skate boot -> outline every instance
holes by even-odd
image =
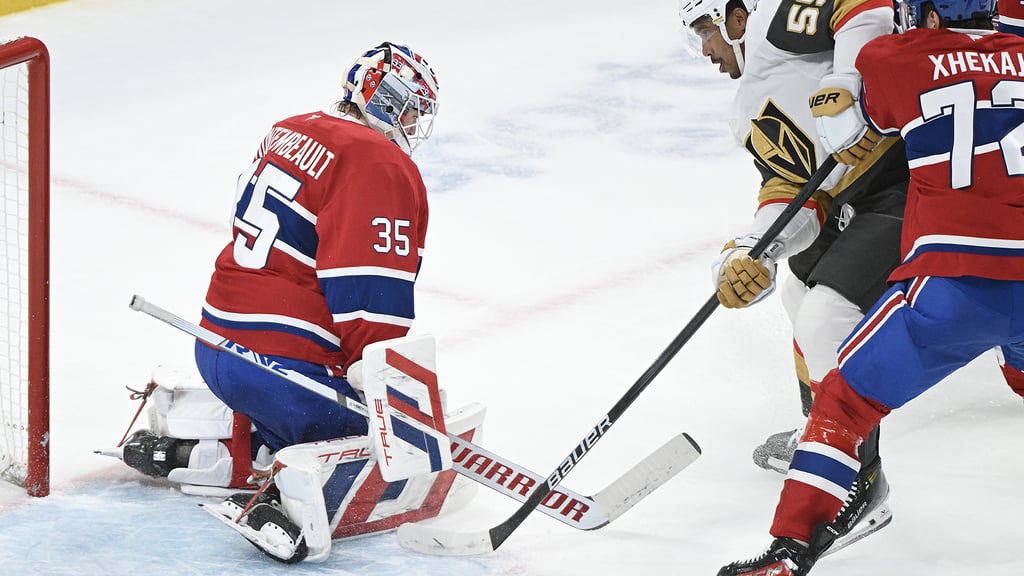
[[[789,431],[776,433],[768,437],[764,443],[755,448],[752,455],[753,460],[756,465],[762,468],[784,474],[788,473],[789,466],[804,429],[796,429]]]
[[[235,493],[216,506],[204,506],[205,509],[226,524],[240,533],[252,544],[262,552],[275,560],[288,564],[300,562],[308,556],[308,548],[300,528],[288,518],[276,494],[269,492],[262,492],[253,500],[252,493]]]
[[[812,551],[809,546],[793,539],[787,538],[776,538],[763,553],[753,558],[728,564],[719,570],[718,576],[804,576],[808,573],[820,554]]]
[[[872,463],[863,467],[856,478],[846,501],[835,519],[829,526],[836,539],[828,553],[832,553],[849,545],[887,526],[892,520],[891,510],[887,503],[890,489],[881,466],[880,458],[876,458]]]
[[[148,430],[135,431],[123,444],[122,460],[129,466],[149,476],[156,477],[166,477],[171,470],[188,466],[191,451],[197,442],[193,440],[188,440],[166,437],[161,437]]]
[[[254,494],[250,492],[241,492],[233,494],[226,498],[220,505],[224,512],[232,515],[236,518],[260,504],[266,504],[274,507],[281,508],[279,498],[276,493],[269,491],[264,491],[255,496],[254,501]]]

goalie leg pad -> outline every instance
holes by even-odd
[[[155,477],[165,477],[170,481],[186,485],[241,488],[249,485],[248,479],[254,467],[248,419],[237,413],[235,417],[239,425],[235,426],[234,435],[229,439],[185,439],[168,436],[159,436],[152,431],[144,429],[136,431],[126,439],[122,447],[122,459],[129,466],[147,475]],[[261,446],[262,458],[267,459],[267,451]]]
[[[222,442],[215,440],[199,440],[192,447],[185,466],[173,469],[166,476],[171,482],[201,486],[232,487],[241,487],[232,483],[232,471],[233,467],[232,456],[227,446]]]
[[[148,411],[149,429],[137,431],[124,441],[122,453],[124,461],[131,467],[151,476],[166,477],[171,481],[189,485],[238,488],[246,487],[253,467],[252,424],[245,415],[233,411],[212,393],[201,379],[161,366],[154,370],[150,381],[154,386]]]
[[[452,462],[446,432],[444,401],[439,387],[435,363],[435,341],[429,336],[399,338],[370,344],[364,348],[361,371],[361,381],[370,412],[370,434],[383,478],[388,481],[398,481],[451,468]]]
[[[284,466],[276,476],[276,483],[281,495],[281,502],[287,517],[300,527],[308,550],[306,560],[316,562],[325,560],[330,554],[332,534],[329,518],[333,513],[342,508],[341,504],[351,485],[339,486],[332,480],[341,462],[353,464],[360,469],[373,464],[366,436],[297,445],[281,449],[276,456],[277,462]],[[330,513],[327,499],[331,500]]]
[[[318,561],[327,557],[332,539],[346,538],[396,529],[403,522],[416,521],[436,516],[447,503],[450,510],[463,504],[476,491],[474,482],[469,487],[459,484],[456,496],[449,501],[448,497],[454,486],[455,475],[453,471],[415,476],[405,480],[390,482],[384,480],[367,436],[341,439],[293,446],[280,450],[276,456],[280,471],[275,477],[283,508],[290,519],[301,527],[309,549],[307,560]],[[482,417],[482,408],[468,412],[477,427]],[[464,418],[460,416],[456,425],[461,429]]]
[[[231,438],[234,421],[232,410],[212,393],[203,381],[163,367],[158,367],[152,374],[152,382],[157,385],[152,394],[150,407],[148,412],[149,422],[149,429],[158,435],[179,438],[206,439],[222,439]]]

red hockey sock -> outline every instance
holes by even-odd
[[[1006,381],[1010,388],[1018,395],[1024,397],[1024,371],[1012,367],[1007,364],[1001,364],[1000,367]]]
[[[846,466],[858,467],[857,448],[871,430],[889,410],[873,401],[862,397],[851,389],[838,370],[833,370],[825,378],[815,399],[801,443],[812,443],[818,445],[814,451],[822,455],[822,461],[833,460],[828,466]],[[842,488],[828,482],[827,478],[791,469],[783,488],[771,530],[772,535],[809,541],[814,527],[824,522],[832,521],[841,508],[845,499]]]

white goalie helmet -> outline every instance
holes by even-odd
[[[686,47],[691,54],[698,57],[702,55],[702,43],[708,39],[698,33],[692,26],[706,16],[720,31],[724,40],[733,47],[741,73],[744,66],[742,46],[746,34],[737,39],[731,39],[726,29],[726,23],[730,4],[740,6],[750,12],[756,1],[752,0],[691,0],[679,0],[679,15],[682,24],[681,31],[686,42]]]
[[[385,42],[358,57],[348,71],[343,83],[344,91],[343,100],[353,103],[360,111],[369,126],[397,144],[402,150],[411,155],[414,150],[431,135],[437,108],[438,83],[434,72],[422,57],[404,45]]]

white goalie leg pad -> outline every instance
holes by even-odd
[[[186,485],[220,487],[243,487],[252,465],[250,441],[252,427],[242,415],[236,414],[214,394],[198,376],[161,366],[154,370],[151,380],[157,385],[151,396],[151,403],[148,413],[150,428],[156,435],[197,441],[189,456],[188,466],[171,470],[167,476],[168,480]],[[234,461],[240,459],[237,471]]]
[[[366,403],[366,399],[363,380],[363,360],[361,359],[349,367],[346,378],[350,385],[360,396],[360,400]],[[439,387],[438,391],[441,403],[442,412],[447,414],[447,395],[446,391],[443,387]],[[393,340],[392,342],[398,342],[409,339],[409,337],[402,338]],[[431,366],[433,366],[433,351],[431,353]]]
[[[177,468],[170,471],[167,476],[168,480],[183,484],[224,487],[230,486],[232,482],[232,475],[233,463],[231,454],[226,445],[215,439],[204,439],[198,441],[191,451],[187,467]]]
[[[151,381],[158,385],[152,394],[149,412],[150,428],[156,435],[187,439],[228,439],[232,438],[233,411],[212,393],[202,380],[175,370],[161,366],[154,370]]]
[[[324,485],[340,463],[361,460],[372,463],[368,437],[353,437],[327,441],[310,443],[287,447],[275,453],[277,462],[285,466],[276,475],[276,482],[281,494],[281,502],[289,519],[301,528],[308,550],[306,561],[318,562],[324,560],[331,554],[332,528],[328,515],[323,490]]]
[[[468,437],[476,445],[481,445],[484,439],[483,424],[486,413],[485,405],[478,403],[472,403],[455,410],[446,416],[449,433],[461,436],[469,432]],[[455,477],[439,515],[448,514],[464,507],[477,495],[480,483],[466,476],[460,474]]]
[[[307,561],[317,562],[325,560],[330,555],[331,541],[331,532],[328,520],[323,496],[320,472],[315,465],[311,468],[297,465],[284,468],[276,475],[276,483],[281,492],[282,505],[288,518],[300,527],[308,549]]]
[[[398,338],[375,343],[364,347],[361,363],[361,380],[370,413],[370,434],[383,479],[391,482],[450,469],[452,464],[444,415],[445,412],[435,366],[435,342],[433,336],[422,336]]]

